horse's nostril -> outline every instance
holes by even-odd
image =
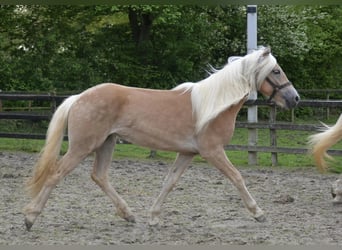
[[[296,96],[295,99],[296,102],[298,103],[300,99],[300,97],[298,96]]]

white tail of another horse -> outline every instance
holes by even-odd
[[[335,125],[330,127],[324,124],[323,123],[324,127],[322,128],[322,132],[316,134],[309,137],[310,152],[313,156],[316,164],[319,170],[322,172],[326,170],[328,166],[325,159],[327,158],[330,159],[332,158],[327,152],[328,149],[342,139],[342,114],[341,114]]]
[[[33,176],[27,183],[27,189],[33,198],[39,193],[48,176],[53,173],[56,168],[56,164],[60,153],[61,146],[67,125],[68,116],[70,108],[78,98],[77,94],[66,99],[58,108],[55,112],[50,122],[47,132],[45,145],[41,151],[39,158],[35,167]]]

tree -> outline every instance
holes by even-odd
[[[206,70],[209,63],[216,67],[222,67],[230,55],[246,55],[246,5],[211,6],[171,5],[73,6],[64,5],[58,6],[0,6],[0,90],[49,91],[69,91],[78,92],[101,82],[115,82],[132,86],[155,88],[171,88],[182,82],[200,80],[207,76]],[[340,6],[268,6],[258,6],[258,45],[271,45],[273,53],[297,88],[338,88],[341,81],[341,47],[342,23]]]
[[[309,89],[314,88],[339,88],[339,85],[342,80],[341,70],[342,62],[341,51],[342,45],[342,21],[340,17],[342,13],[342,6],[288,6],[281,6],[262,6],[258,7],[260,43],[271,45],[274,53],[285,70],[288,76],[295,84],[297,88]]]
[[[308,88],[312,87],[317,88],[340,88],[342,80],[342,32],[342,22],[341,18],[342,10],[342,6],[338,5],[339,6],[319,6],[315,8],[312,7],[308,9],[311,15],[307,18],[308,36],[311,46],[303,61],[303,65],[307,65],[304,70],[306,72],[307,80],[305,87]]]

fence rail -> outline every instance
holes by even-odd
[[[2,93],[0,91],[0,119],[30,120],[31,121],[49,121],[56,107],[69,95],[61,95],[41,94],[37,95],[33,94],[24,94]],[[270,146],[232,145],[228,145],[224,148],[234,151],[247,151],[252,153],[257,152],[268,152],[272,154],[272,164],[277,165],[277,153],[296,154],[307,154],[307,148],[290,148],[277,146],[276,135],[276,130],[288,130],[311,131],[317,131],[317,125],[286,123],[276,122],[275,115],[276,114],[274,106],[267,103],[265,100],[257,100],[253,101],[247,101],[243,106],[249,106],[253,105],[262,106],[268,106],[270,110],[270,122],[265,122],[251,123],[239,121],[235,123],[237,128],[255,129],[266,129],[270,130],[271,140]],[[50,107],[46,114],[38,114],[34,112],[24,112],[2,111],[2,106],[1,104],[3,100],[17,101],[21,100],[32,101],[46,101],[50,102]],[[325,108],[342,108],[342,101],[334,100],[303,100],[299,103],[298,107]],[[45,139],[45,134],[5,133],[0,131],[0,137],[7,138],[36,139]],[[342,150],[328,150],[329,154],[334,155],[342,155]],[[67,135],[63,138],[67,141]]]

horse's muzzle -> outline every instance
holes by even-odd
[[[296,88],[289,88],[288,90],[283,93],[283,97],[285,101],[286,105],[285,109],[290,109],[295,108],[298,104],[300,100],[300,96],[299,95],[295,89]]]

